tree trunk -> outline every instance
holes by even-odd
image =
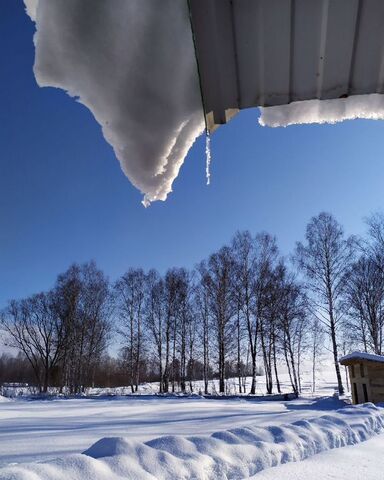
[[[333,320],[333,316],[331,319],[331,336],[333,351],[334,362],[337,380],[338,386],[338,391],[340,396],[344,394],[344,388],[342,382],[339,363],[338,358],[338,350],[337,345],[335,328]]]
[[[251,354],[252,364],[252,381],[251,385],[250,394],[254,395],[256,392],[257,373],[256,356],[256,352],[252,352]]]
[[[278,393],[281,393],[281,388],[279,379],[278,374],[277,366],[276,353],[276,343],[274,338],[273,349],[273,355],[274,371],[276,380],[276,384]]]

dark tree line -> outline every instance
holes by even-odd
[[[154,270],[130,269],[112,285],[93,262],[83,265],[74,265],[58,278],[53,290],[21,300],[12,300],[1,315],[1,325],[7,343],[20,351],[18,358],[2,356],[0,360],[0,381],[21,381],[26,377],[44,392],[53,387],[62,392],[81,393],[88,387],[127,385],[134,394],[142,382],[159,382],[159,392],[193,391],[195,380],[203,380],[203,393],[210,393],[214,387],[211,380],[217,379],[218,392],[227,393],[228,378],[235,379],[239,393],[256,394],[257,376],[264,372],[267,393],[281,392],[280,372],[282,365],[288,374],[293,392],[300,394],[303,358],[312,362],[313,390],[315,386],[317,364],[324,348],[332,353],[339,392],[343,393],[344,388],[338,360],[341,352],[354,348],[381,354],[383,345],[384,307],[384,217],[375,214],[368,221],[368,238],[363,240],[345,236],[342,227],[331,214],[321,213],[308,223],[304,242],[299,242],[289,262],[280,255],[275,238],[267,233],[238,232],[230,243],[211,255],[190,271],[184,268],[171,268],[163,276]],[[117,358],[107,356],[107,346],[110,338],[118,338],[122,347]],[[245,377],[252,377],[248,389]]]

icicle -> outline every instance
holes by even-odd
[[[210,138],[210,134],[208,129],[206,129],[206,145],[205,149],[206,157],[206,175],[207,185],[210,185],[210,174],[211,154],[211,149]]]

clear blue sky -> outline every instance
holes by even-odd
[[[104,140],[99,127],[90,113],[60,90],[38,88],[32,70],[34,51],[32,42],[33,24],[24,13],[22,0],[3,0],[1,4],[0,27],[0,54],[3,59],[0,76],[0,309],[11,298],[16,298],[49,288],[57,276],[73,262],[82,262],[92,259],[114,280],[130,266],[154,267],[163,272],[167,267],[184,265],[190,267],[229,240],[237,229],[266,230],[277,235],[282,252],[288,254],[298,239],[302,239],[307,221],[322,210],[333,212],[349,233],[362,233],[364,229],[363,216],[383,208],[384,151],[384,122],[356,121],[330,126],[298,126],[281,129],[261,128],[257,122],[258,110],[244,111],[214,135],[212,140],[213,158],[211,187],[205,185],[204,139],[200,139],[192,149],[174,186],[174,191],[166,202],[155,203],[148,210],[142,207],[140,194],[124,176],[110,146]]]

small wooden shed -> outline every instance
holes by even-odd
[[[365,352],[354,352],[345,356],[340,359],[340,364],[348,367],[352,394],[352,403],[356,404],[368,402],[377,403],[384,402],[384,356],[364,353]]]

